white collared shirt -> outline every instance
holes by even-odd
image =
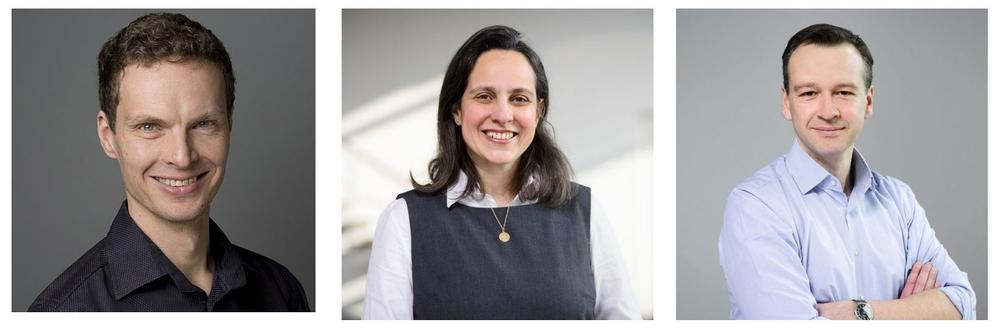
[[[390,203],[380,216],[377,225],[366,280],[366,294],[364,302],[363,319],[413,319],[413,295],[410,224],[407,205],[404,199],[400,198]],[[598,319],[641,319],[638,303],[631,286],[613,231],[606,214],[593,195],[591,201],[591,250],[596,292],[595,314]],[[468,197],[460,197],[467,185],[467,177],[461,173],[458,181],[447,190],[446,206],[450,207],[456,203],[471,207],[484,208],[497,207],[494,198],[488,194],[484,195],[478,190]],[[523,201],[516,195],[508,206],[532,205],[538,201]]]

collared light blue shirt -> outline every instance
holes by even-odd
[[[939,270],[938,279],[944,292],[965,319],[975,319],[976,298],[966,273],[961,271],[935,236],[924,211],[907,185],[899,180],[873,172],[855,148],[852,159],[854,186],[848,198],[839,181],[808,155],[796,141],[788,152],[734,188],[727,202],[719,243],[720,259],[725,275],[733,319],[820,319],[816,304],[853,299],[884,300],[898,299],[908,272],[916,261],[930,262]]]

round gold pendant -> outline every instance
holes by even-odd
[[[499,240],[505,243],[509,241],[510,239],[510,235],[506,232],[501,232],[499,235]]]

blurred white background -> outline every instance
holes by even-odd
[[[357,319],[361,315],[370,245],[379,214],[398,194],[411,189],[410,173],[420,182],[427,181],[427,163],[435,153],[437,98],[445,69],[458,47],[477,30],[490,25],[508,25],[520,31],[543,60],[550,85],[550,119],[557,142],[575,169],[575,181],[591,187],[594,195],[609,214],[645,318],[652,318],[652,183],[653,23],[652,10],[343,10],[343,98],[342,145],[343,149],[342,250],[343,289],[342,307],[344,319]]]

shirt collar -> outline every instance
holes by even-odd
[[[811,191],[825,181],[834,181],[835,177],[831,174],[804,151],[797,138],[792,144],[787,156],[787,163],[790,172],[801,193],[805,194]],[[865,192],[874,185],[874,175],[858,149],[855,146],[852,155],[852,168],[854,172],[854,185],[852,194],[858,191]]]
[[[474,207],[497,207],[495,199],[491,196],[483,193],[477,188],[469,195],[465,197],[461,197],[466,188],[468,183],[468,179],[465,173],[460,171],[458,179],[455,183],[448,188],[446,198],[446,205],[449,209],[456,203],[460,203],[467,206]],[[529,200],[525,201],[520,199],[519,193],[511,201],[508,206],[513,206],[528,205],[537,203],[537,200]],[[530,176],[527,183],[529,185],[536,182],[534,176]]]
[[[165,276],[171,277],[178,289],[187,292],[202,291],[189,282],[186,278],[136,224],[128,212],[127,201],[124,200],[105,239],[104,254],[107,261],[107,272],[111,291],[117,301],[137,289]],[[218,290],[223,294],[246,284],[246,277],[238,250],[228,239],[214,222],[210,220],[210,250],[216,263],[212,290]]]

